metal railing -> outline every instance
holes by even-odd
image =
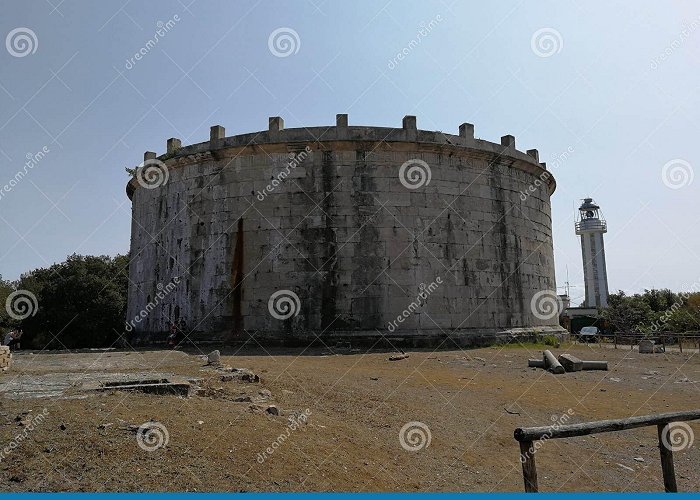
[[[677,492],[677,488],[673,460],[673,452],[669,435],[671,423],[678,422],[696,420],[700,419],[700,410],[680,412],[625,418],[627,419],[608,420],[566,425],[555,425],[543,427],[517,428],[513,433],[520,446],[520,459],[522,466],[525,492],[538,492],[538,486],[534,441],[539,440],[574,437],[598,433],[619,431],[648,426],[657,426],[661,462],[665,492]]]
[[[595,219],[585,219],[575,223],[575,229],[577,234],[581,231],[588,231],[592,230],[604,232],[607,232],[607,224],[605,220]]]

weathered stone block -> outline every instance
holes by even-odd
[[[654,342],[651,340],[644,339],[639,342],[639,352],[642,353],[653,353],[654,351]]]

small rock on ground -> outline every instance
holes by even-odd
[[[207,360],[208,364],[213,365],[219,365],[220,363],[220,352],[219,350],[215,350],[213,351],[207,355]]]

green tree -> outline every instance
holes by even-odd
[[[609,307],[603,311],[603,315],[616,331],[628,333],[637,331],[652,334],[664,332],[671,332],[680,333],[700,330],[700,293],[686,294],[673,292],[667,289],[658,290],[652,289],[640,294],[628,296],[621,292],[609,296]]]
[[[647,300],[642,296],[638,295],[628,296],[620,290],[618,293],[610,295],[608,299],[608,306],[603,312],[603,316],[609,323],[615,331],[622,333],[630,333],[639,331],[642,326],[650,323],[653,317],[653,312]]]
[[[21,326],[25,333],[23,341],[37,348],[61,348],[104,347],[112,345],[123,330],[126,307],[128,276],[128,256],[82,256],[73,254],[65,262],[33,271],[21,276],[16,288],[30,291],[37,297],[38,305],[36,313],[22,321]]]
[[[641,297],[649,306],[654,313],[662,313],[671,308],[675,304],[680,304],[680,299],[679,295],[674,293],[670,289],[655,290],[657,289],[646,290],[646,288]]]
[[[667,330],[675,332],[681,332],[700,331],[700,293],[696,293],[685,296],[681,302],[682,306],[678,306],[677,302],[670,310],[672,311],[667,320]]]
[[[5,306],[8,296],[14,291],[14,287],[11,282],[3,279],[0,274],[0,333],[4,333],[9,328],[16,326],[16,321],[11,318],[8,313]]]

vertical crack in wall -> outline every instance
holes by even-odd
[[[242,287],[243,275],[244,249],[244,242],[243,219],[239,217],[237,228],[235,242],[233,246],[233,254],[231,271],[232,303],[232,312],[233,320],[232,329],[229,338],[230,341],[241,338],[243,333],[244,325],[242,311],[242,299],[243,291]]]
[[[385,248],[378,227],[378,220],[381,215],[376,207],[377,186],[375,182],[375,173],[376,162],[368,161],[371,145],[362,145],[362,149],[356,150],[355,168],[352,177],[353,186],[351,194],[353,203],[354,219],[354,227],[358,228],[356,233],[360,240],[355,245],[352,261],[352,283],[351,314],[354,328],[368,330],[383,328],[382,313],[385,297],[385,289],[381,275],[384,269]]]
[[[324,227],[323,231],[324,265],[322,272],[323,280],[321,288],[322,295],[321,314],[321,327],[324,331],[332,325],[337,316],[338,272],[338,262],[336,234],[333,223],[332,213],[335,203],[333,194],[335,173],[333,161],[333,153],[325,150],[322,154],[322,163],[321,167],[323,194]]]
[[[491,164],[490,169],[489,183],[492,200],[492,208],[497,217],[494,231],[499,249],[498,253],[500,257],[497,271],[500,276],[500,285],[501,297],[508,305],[506,313],[508,319],[506,324],[497,326],[502,327],[516,327],[524,325],[522,299],[523,295],[523,287],[521,277],[521,272],[522,257],[519,245],[511,249],[509,243],[509,235],[517,242],[517,235],[509,226],[509,214],[515,207],[506,210],[506,203],[501,177],[503,173],[499,165]]]

